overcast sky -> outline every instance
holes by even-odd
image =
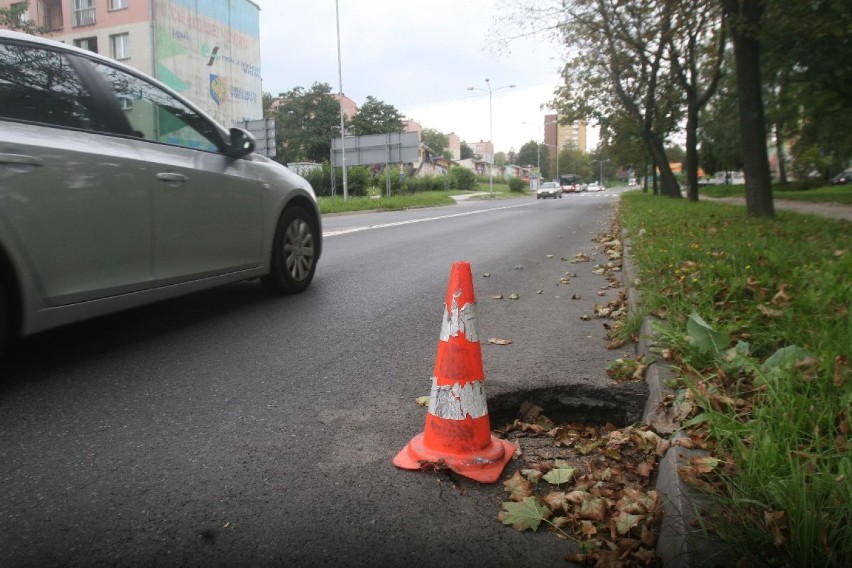
[[[485,79],[490,78],[493,96],[493,135],[496,151],[518,150],[526,141],[543,139],[543,115],[548,112],[539,108],[550,100],[559,80],[561,50],[547,36],[511,40],[507,48],[500,49],[495,25],[504,38],[513,35],[506,23],[512,9],[507,0],[339,0],[339,13],[343,92],[360,106],[369,95],[395,107],[406,117],[445,133],[454,132],[469,143],[489,139],[489,99]],[[340,90],[335,0],[253,0],[261,7],[260,23],[263,90],[274,95],[299,87],[309,88],[314,82],[329,83],[334,94]],[[500,89],[514,83],[516,88]]]

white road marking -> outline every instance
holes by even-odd
[[[424,222],[440,220],[471,215],[528,206],[531,203],[525,203],[521,204],[506,206],[487,209],[483,209],[451,214],[389,223],[360,226],[323,232],[323,238],[358,232],[383,228],[407,225]]]

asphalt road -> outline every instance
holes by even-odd
[[[568,195],[559,200],[464,201],[455,206],[393,213],[338,215],[324,219],[325,248],[313,287],[299,297],[270,298],[257,282],[246,282],[49,332],[21,341],[3,372],[0,402],[0,566],[471,566],[562,566],[571,546],[547,532],[521,534],[497,522],[503,483],[483,486],[451,474],[397,470],[390,460],[423,427],[425,412],[414,399],[428,393],[451,262],[469,260],[473,270],[480,338],[509,338],[511,346],[482,345],[492,426],[524,398],[621,416],[632,399],[641,410],[641,392],[621,392],[607,380],[603,367],[617,355],[604,349],[601,320],[581,321],[579,315],[618,295],[596,296],[606,281],[591,270],[605,259],[592,239],[610,224],[615,193]],[[580,251],[592,255],[592,262],[568,263]],[[558,284],[567,271],[570,284]]]

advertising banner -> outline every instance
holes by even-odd
[[[249,0],[154,0],[155,73],[158,79],[185,96],[226,126],[262,118],[262,90],[260,66],[259,7]]]

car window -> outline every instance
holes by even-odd
[[[87,90],[64,54],[48,49],[11,43],[0,43],[0,118],[43,123],[55,126],[88,129],[102,129],[101,121]]]
[[[215,126],[181,101],[153,84],[123,70],[98,62],[91,62],[108,84],[136,134],[150,141],[208,151],[216,151],[220,149],[221,141],[218,131]]]

